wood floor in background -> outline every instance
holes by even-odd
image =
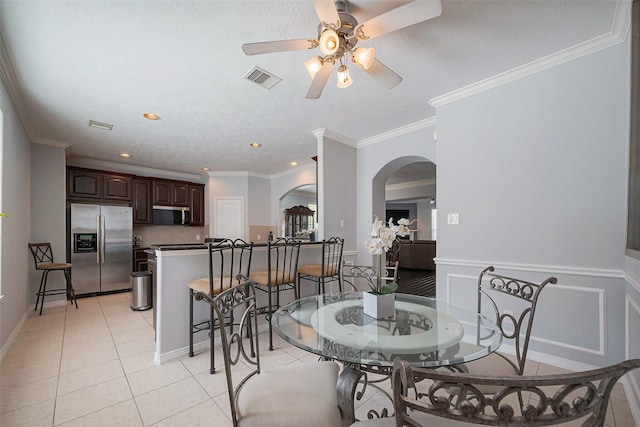
[[[435,270],[424,270],[406,269],[400,268],[398,274],[398,292],[409,294],[435,298],[436,296],[436,274]]]

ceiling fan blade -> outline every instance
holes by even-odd
[[[442,5],[441,0],[415,0],[412,2],[391,10],[366,21],[358,25],[358,40],[371,39],[387,33],[413,25],[439,16],[442,12]]]
[[[315,39],[293,39],[289,40],[271,41],[263,42],[249,43],[243,44],[242,49],[246,55],[251,55],[273,53],[287,51],[310,49],[317,47],[318,43]]]
[[[368,69],[364,69],[364,67],[357,63],[355,65],[372,77],[378,82],[388,89],[392,89],[402,82],[403,79],[397,74],[377,59],[374,59],[373,63]]]
[[[315,99],[319,98],[328,80],[334,65],[332,62],[327,61],[323,65],[321,69],[316,73],[309,89],[306,96],[307,99]]]
[[[338,12],[334,0],[313,0],[313,4],[317,14],[321,22],[326,28],[332,25],[337,29],[340,25],[340,20]]]

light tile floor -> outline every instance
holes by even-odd
[[[28,318],[1,365],[0,382],[0,425],[4,427],[25,426],[31,427],[48,426],[159,426],[231,426],[224,375],[208,373],[209,351],[204,351],[192,358],[186,356],[160,366],[154,364],[154,332],[152,328],[152,310],[137,313],[129,308],[129,293],[79,299],[79,310],[72,306],[46,308],[41,317],[34,314]],[[317,357],[294,347],[274,336],[275,348],[272,353],[267,350],[266,336],[261,349],[263,369],[285,364],[315,361]],[[619,383],[615,389],[605,425],[613,427],[633,426],[634,422],[622,388]],[[387,403],[382,394],[369,387],[364,399],[358,403],[357,417],[363,419],[370,408],[378,408]],[[563,370],[529,361],[527,372],[551,373]],[[216,365],[222,364],[222,354],[216,354]]]

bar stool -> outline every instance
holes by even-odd
[[[34,261],[36,270],[42,270],[43,272],[40,283],[34,311],[38,311],[38,303],[40,303],[40,310],[39,315],[41,315],[44,303],[44,299],[45,295],[51,295],[66,294],[68,299],[78,307],[74,289],[71,283],[71,273],[72,263],[54,263],[51,245],[48,241],[45,243],[29,243],[28,246],[32,254]],[[46,289],[48,274],[52,271],[63,271],[66,282],[66,288],[50,289]]]
[[[264,314],[269,326],[269,351],[273,350],[273,340],[272,325],[271,321],[272,315],[280,306],[280,292],[286,290],[293,290],[295,300],[298,296],[296,282],[300,245],[300,241],[287,238],[279,238],[273,241],[268,241],[267,248],[267,270],[253,271],[247,276],[243,276],[242,279],[251,282],[257,290],[267,293],[268,302],[266,306],[257,308],[257,314]],[[275,293],[275,302],[273,299],[273,293]]]
[[[207,243],[209,259],[209,276],[190,281],[187,285],[189,292],[189,356],[194,357],[194,334],[203,331],[209,331],[210,359],[210,374],[215,373],[214,339],[214,331],[225,326],[215,321],[216,317],[213,308],[209,306],[209,318],[202,321],[194,321],[194,300],[196,293],[200,292],[208,296],[212,299],[226,290],[236,286],[240,283],[239,275],[248,275],[250,271],[253,248],[253,242],[249,243],[241,239],[220,239]],[[226,322],[232,332],[234,320],[232,312]]]
[[[320,264],[309,264],[298,268],[298,294],[300,297],[300,282],[302,278],[317,283],[318,294],[325,294],[325,284],[337,280],[340,293],[342,292],[342,282],[340,272],[342,261],[344,239],[339,237],[334,237],[322,241],[322,255]]]

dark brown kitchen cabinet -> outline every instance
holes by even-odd
[[[154,179],[152,182],[153,186],[152,195],[153,193],[153,205],[171,206],[172,198],[172,182],[168,180],[158,180]]]
[[[204,184],[189,184],[189,198],[190,202],[189,206],[190,210],[190,220],[189,225],[194,226],[204,226],[205,221],[204,220]]]
[[[189,206],[189,183],[185,182],[177,181],[154,179],[153,182],[153,205],[187,207]]]
[[[109,174],[102,174],[102,199],[109,200],[118,200],[130,202],[131,200],[131,190],[132,180],[130,176],[124,176]]]
[[[151,179],[145,178],[134,178],[132,182],[132,196],[133,218],[133,222],[136,224],[152,224],[152,183]]]
[[[78,198],[101,199],[101,190],[102,174],[98,172],[90,171],[82,169],[76,169],[68,168],[67,171],[68,176],[67,179],[68,187],[67,189],[68,197],[73,198]]]
[[[171,183],[172,199],[171,206],[189,207],[190,203],[190,194],[189,190],[190,186],[188,183],[176,182]]]
[[[123,174],[115,174],[101,171],[84,169],[80,168],[67,167],[67,195],[69,199],[84,199],[114,201],[131,202],[131,188],[132,176]]]

